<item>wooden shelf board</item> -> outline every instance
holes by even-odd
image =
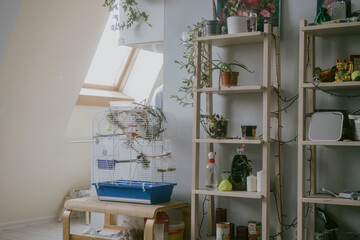
[[[134,99],[121,92],[116,91],[112,91],[95,89],[90,89],[82,88],[79,95],[76,105],[95,106],[101,106],[110,107],[109,102],[112,101],[134,101]]]
[[[307,203],[327,204],[336,205],[355,206],[359,206],[360,208],[360,201],[353,200],[349,199],[344,199],[332,197],[330,197],[327,195],[319,195],[321,194],[307,197],[302,197],[301,200],[302,202]]]
[[[106,237],[96,236],[88,234],[70,234],[71,238],[71,240],[114,240],[119,238],[112,237],[112,238],[110,237]]]
[[[183,202],[168,202],[157,204],[152,205],[129,203],[116,202],[104,201],[99,201],[97,196],[87,197],[67,200],[64,205],[64,209],[74,211],[93,212],[109,214],[123,215],[135,217],[139,217],[154,218],[158,211],[164,211],[170,209],[178,209],[183,208],[188,206],[188,204]]]
[[[219,143],[236,144],[243,144],[241,143],[250,144],[262,144],[263,142],[264,141],[260,138],[248,139],[216,139],[208,138],[206,139],[194,139],[194,142],[201,143]]]
[[[346,34],[354,34],[359,33],[360,35],[360,22],[351,22],[349,23],[335,23],[318,25],[301,27],[301,31],[306,32],[304,33],[310,34],[316,36],[340,36]]]
[[[318,87],[322,89],[331,90],[351,89],[356,88],[360,88],[360,81],[353,81],[349,82],[333,82],[314,84]],[[316,88],[313,83],[305,83],[301,84],[302,89],[303,88],[307,88],[314,89]]]
[[[217,196],[232,197],[241,198],[258,199],[262,199],[263,197],[262,193],[255,192],[239,191],[216,191],[198,190],[193,190],[194,195],[195,194],[202,195],[210,195]]]
[[[218,46],[218,47],[234,45],[245,44],[262,43],[264,39],[267,34],[263,32],[246,32],[242,33],[232,34],[221,35],[205,36],[195,39],[195,41],[204,42],[202,43],[210,44],[214,46]]]
[[[252,86],[233,86],[229,87],[211,88],[201,88],[195,89],[193,90],[197,92],[208,93],[213,93],[221,95],[224,94],[246,93],[261,93],[265,88],[264,86],[256,85]]]
[[[304,145],[315,145],[332,146],[360,146],[360,141],[301,141],[301,144]]]

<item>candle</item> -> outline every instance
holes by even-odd
[[[262,191],[261,186],[262,182],[261,178],[262,180],[262,171],[263,170],[257,172],[257,192],[261,192]]]
[[[257,177],[252,175],[251,175],[247,177],[247,191],[254,192],[258,191],[257,190]]]

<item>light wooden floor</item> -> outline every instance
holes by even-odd
[[[43,223],[39,223],[17,227],[9,228],[0,230],[0,240],[62,240],[62,222],[59,222],[54,219],[54,221]],[[84,216],[79,218],[71,219],[71,229],[72,233],[81,233],[85,231],[89,226],[85,224],[85,220]]]

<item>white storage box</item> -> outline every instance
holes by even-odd
[[[350,119],[352,123],[352,127],[354,130],[354,137],[356,141],[360,141],[360,115],[349,115],[349,119]]]
[[[343,130],[344,115],[339,111],[331,111],[327,112],[316,112],[312,115],[310,124],[309,133],[309,139],[312,141],[337,141],[342,138]]]

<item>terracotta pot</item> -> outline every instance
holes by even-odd
[[[233,79],[230,78],[232,77],[230,72],[222,72],[221,75],[221,85],[224,86],[236,86],[237,84],[239,72],[231,72],[233,73],[232,76],[233,74]]]

